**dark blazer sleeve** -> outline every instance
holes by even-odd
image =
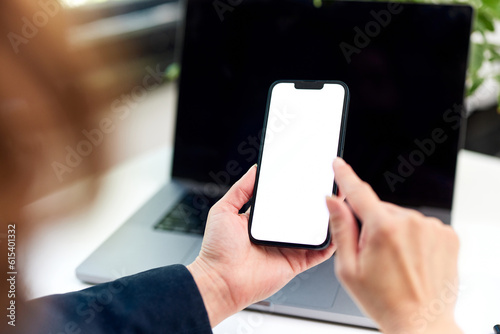
[[[30,309],[43,311],[43,324],[37,324],[34,333],[169,333],[212,333],[207,313],[201,296],[193,278],[187,268],[181,265],[174,265],[147,271],[136,275],[125,277],[109,283],[102,284],[80,291],[65,294],[48,296],[30,301]]]

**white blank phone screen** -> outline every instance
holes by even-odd
[[[329,215],[324,197],[332,194],[334,179],[332,163],[337,154],[342,118],[345,90],[341,84],[325,83],[322,89],[296,89],[293,83],[278,83],[273,87],[269,109],[258,183],[253,210],[251,233],[254,238],[263,241],[290,243],[317,246],[325,242],[327,237]]]

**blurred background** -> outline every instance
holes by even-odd
[[[147,66],[159,66],[163,71],[173,62],[176,33],[180,15],[178,1],[160,0],[141,0],[137,1],[127,0],[62,0],[68,6],[70,19],[75,26],[70,32],[69,39],[78,54],[86,54],[93,47],[98,50],[103,61],[103,66],[91,69],[88,74],[90,79],[99,83],[100,87],[109,91],[119,91],[120,83],[132,81],[141,84]]]
[[[104,142],[104,146],[97,148],[106,152],[109,167],[145,152],[169,144],[173,134],[173,129],[176,94],[175,79],[178,74],[178,68],[174,63],[176,49],[175,45],[181,13],[178,1],[160,0],[60,0],[66,9],[68,18],[73,28],[69,31],[68,38],[74,55],[89,62],[85,65],[85,81],[90,81],[97,94],[102,91],[106,97],[112,97],[108,107],[103,112],[105,116],[111,116],[117,126],[115,131]],[[148,88],[146,94],[133,95],[134,87]],[[146,87],[144,81],[145,77],[153,77],[148,79]]]

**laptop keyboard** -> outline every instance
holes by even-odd
[[[215,204],[219,198],[214,198],[194,193],[188,193],[169,211],[163,219],[153,227],[158,230],[175,231],[187,233],[203,234],[209,210]]]

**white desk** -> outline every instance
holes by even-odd
[[[169,150],[162,148],[150,152],[120,165],[105,175],[102,180],[103,190],[92,207],[73,216],[58,220],[49,227],[37,232],[31,247],[25,254],[29,268],[23,274],[30,288],[29,296],[34,297],[71,291],[88,287],[76,279],[74,271],[79,264],[166,181],[166,167],[169,163]],[[463,150],[459,157],[458,178],[454,206],[453,223],[461,239],[460,267],[461,287],[456,312],[457,320],[466,333],[482,334],[493,333],[492,326],[500,321],[500,160]],[[369,333],[369,330],[315,321],[244,311],[227,319],[214,329],[215,334],[238,333],[252,334],[263,333]]]

